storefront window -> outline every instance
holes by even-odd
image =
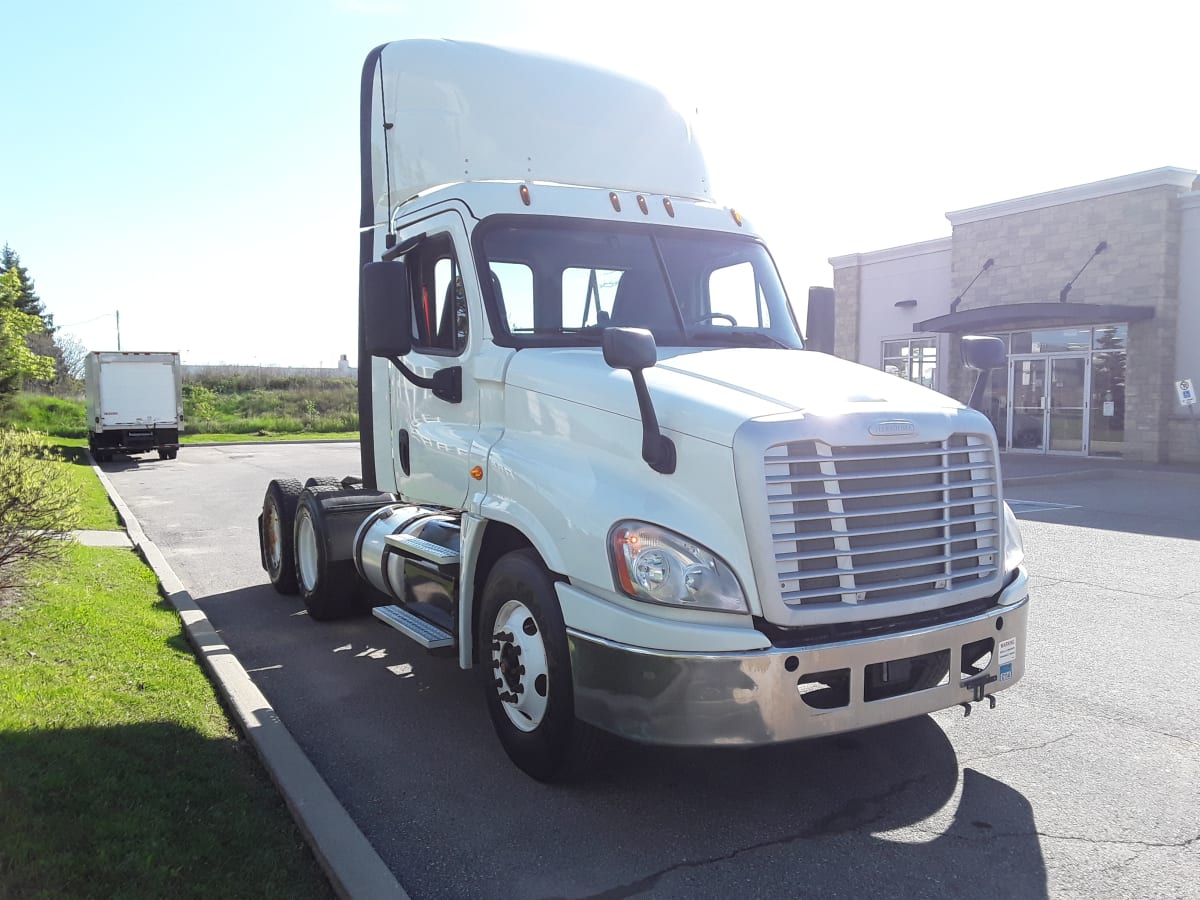
[[[1121,456],[1125,433],[1125,386],[1129,327],[1125,323],[1080,327],[1004,332],[991,335],[1006,341],[1018,401],[1036,373],[1054,372],[1053,391],[1043,391],[1025,406],[1009,397],[1007,371],[993,373],[985,397],[985,413],[995,428],[1001,447],[1038,449],[1040,443],[1038,417],[1049,415],[1050,450],[1067,451],[1086,441],[1090,455]],[[1087,386],[1087,413],[1073,404],[1078,388],[1072,389],[1066,380],[1082,362],[1085,353],[1090,364],[1080,371]],[[1070,414],[1086,420],[1086,433],[1079,434],[1080,421],[1068,436]],[[1009,404],[1014,402],[1011,442],[1009,438]],[[1023,354],[1033,360],[1010,359]],[[1058,354],[1080,354],[1075,358]]]
[[[1062,329],[1034,330],[1031,334],[1032,353],[1045,353],[1083,351],[1091,350],[1091,328],[1064,328]]]
[[[1126,367],[1126,353],[1122,351],[1096,353],[1092,356],[1090,412],[1091,451],[1093,455],[1121,455],[1124,435]]]
[[[936,339],[931,337],[888,341],[882,343],[882,367],[884,371],[931,388],[935,387],[936,367]]]
[[[1094,350],[1099,351],[1127,350],[1128,338],[1128,325],[1122,325],[1097,326],[1094,331]]]

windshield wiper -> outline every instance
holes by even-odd
[[[800,349],[767,332],[751,331],[715,331],[702,334],[695,334],[691,337],[695,339],[711,340],[715,342],[726,342],[748,346],[767,347],[786,349]]]

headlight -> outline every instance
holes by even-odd
[[[1004,517],[1004,543],[1003,570],[1006,574],[1015,570],[1024,560],[1023,542],[1017,518],[1008,503],[1004,501],[1003,505]]]
[[[748,612],[746,599],[737,579],[727,564],[705,548],[671,531],[639,521],[621,521],[614,526],[609,535],[610,556],[617,582],[622,591],[635,599],[678,607],[733,612]]]

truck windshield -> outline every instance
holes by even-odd
[[[483,285],[497,342],[509,346],[552,346],[596,344],[606,326],[649,328],[659,346],[746,346],[802,348],[802,342],[788,301],[770,255],[761,243],[739,235],[647,225],[619,225],[564,219],[504,218],[483,223],[476,237],[481,271],[490,271],[490,284]]]

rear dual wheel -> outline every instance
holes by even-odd
[[[303,488],[297,479],[274,479],[269,483],[263,504],[263,510],[260,520],[260,538],[262,542],[264,567],[275,590],[282,594],[295,594],[297,590],[294,545],[294,530],[297,507]]]
[[[318,496],[332,487],[316,485],[302,490],[296,510],[293,543],[296,584],[309,616],[315,620],[324,621],[348,617],[361,611],[354,566],[352,560],[333,560],[329,559],[326,518]]]

